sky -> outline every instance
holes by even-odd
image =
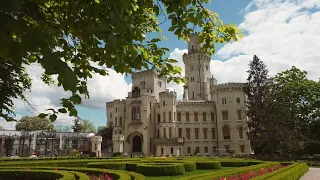
[[[212,56],[211,67],[211,73],[218,81],[218,83],[235,82],[245,82],[247,77],[248,62],[252,59],[253,55],[257,55],[268,66],[270,76],[294,66],[307,71],[309,79],[318,80],[320,76],[320,0],[227,0],[213,0],[210,4],[204,6],[218,13],[221,19],[226,23],[236,23],[244,32],[244,38],[236,42],[232,42],[216,46],[216,53]],[[90,95],[90,99],[84,99],[82,105],[77,107],[79,115],[82,119],[88,119],[92,121],[95,126],[103,126],[107,124],[105,103],[117,99],[123,99],[127,96],[127,92],[131,90],[131,81],[130,76],[125,76],[109,69],[109,76],[104,76],[96,75],[88,81],[88,87]],[[50,87],[46,85],[41,81],[40,76],[43,70],[39,65],[33,65],[27,68],[29,74],[33,80],[31,91],[26,92],[26,96],[32,105],[31,107],[18,100],[14,100],[16,116],[17,120],[26,115],[35,115],[42,112],[48,108],[60,108],[59,99],[69,96],[61,87]],[[184,73],[184,68],[182,60],[182,56],[186,51],[187,43],[182,40],[178,40],[173,33],[166,31],[170,25],[170,20],[161,25],[163,35],[169,39],[159,44],[170,49],[168,56],[177,60]],[[69,125],[73,123],[74,117],[69,117],[66,115],[60,115],[54,124],[58,125]],[[178,98],[182,98],[183,86],[171,83],[167,87],[172,90],[176,90],[178,94]],[[0,118],[0,126],[10,130],[15,128],[15,122],[6,122]]]

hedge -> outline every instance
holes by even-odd
[[[99,162],[97,163],[90,163],[86,166],[89,168],[100,168],[107,169],[122,170],[126,170],[126,162]]]
[[[211,161],[207,162],[206,161],[202,162],[196,162],[196,169],[202,170],[213,169],[221,169],[221,163],[216,161]]]
[[[137,164],[136,168],[136,172],[142,174],[146,176],[172,176],[183,175],[185,172],[184,165],[180,163],[172,164],[168,164],[162,163],[156,164],[152,163],[154,164]]]
[[[75,175],[72,173],[68,173],[67,171],[63,171],[45,170],[25,170],[27,169],[17,171],[12,169],[9,170],[5,169],[1,169],[0,172],[0,176],[2,180],[20,179],[29,180],[44,180],[42,179],[51,180],[57,180],[55,179],[64,180],[75,180]]]
[[[196,166],[196,162],[192,161],[178,160],[154,160],[150,162],[155,163],[180,163],[184,165],[185,171],[193,171],[197,169]]]
[[[234,169],[222,171],[209,173],[200,174],[196,175],[183,177],[178,179],[179,180],[212,180],[216,179],[218,180],[223,177],[228,179],[230,177],[236,174],[241,175],[241,174],[245,174],[252,171],[257,171],[261,169],[262,168],[267,168],[274,167],[281,164],[278,162],[269,162],[267,163],[263,163],[261,164],[244,167],[242,167]]]
[[[246,161],[233,161],[235,162],[229,161],[220,161],[222,167],[241,167],[248,166],[248,162]]]
[[[307,163],[299,163],[299,164],[283,172],[281,172],[275,175],[268,178],[268,179],[273,180],[297,180],[304,174],[309,170]],[[276,170],[275,172],[277,172]]]
[[[88,177],[85,173],[74,171],[69,171],[67,172],[71,173],[75,175],[75,179],[78,180],[90,180],[89,175]]]

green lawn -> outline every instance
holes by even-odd
[[[148,176],[147,175],[146,180],[172,180],[187,176],[195,175],[200,174],[209,173],[211,172],[225,170],[230,169],[234,169],[234,167],[222,167],[221,169],[211,170],[198,170],[186,172],[185,173],[184,175],[176,176],[168,176],[152,177]]]

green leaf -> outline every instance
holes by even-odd
[[[57,118],[58,117],[54,114],[53,114],[49,116],[49,119],[52,121],[50,122],[54,122]]]
[[[41,113],[37,116],[40,118],[47,118],[45,117],[49,115],[48,114],[42,113]]]
[[[61,108],[57,110],[59,111],[57,112],[63,113],[67,113],[67,110],[65,108]]]
[[[36,62],[38,58],[36,58],[38,57],[34,55],[30,55],[28,59],[30,63],[32,63]]]

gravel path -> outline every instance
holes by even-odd
[[[310,170],[306,172],[300,179],[301,180],[320,180],[320,168],[314,168],[310,167],[309,169]]]

